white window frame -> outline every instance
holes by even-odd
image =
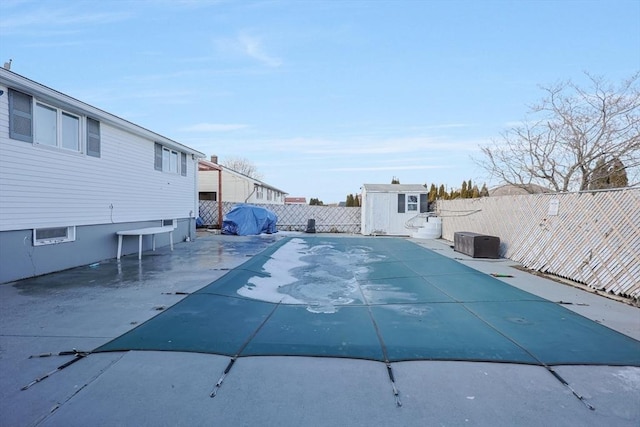
[[[161,172],[175,174],[186,176],[186,170],[185,173],[181,173],[182,171],[182,163],[181,152],[170,148],[158,143],[155,143],[160,146],[162,151],[162,159]]]
[[[160,221],[161,223],[161,227],[168,227],[177,228],[177,226],[176,219],[164,219]]]
[[[33,229],[33,239],[32,237],[33,246],[37,246],[55,244],[74,241],[76,240],[76,226],[69,226],[67,227],[48,227]],[[57,229],[66,230],[65,234],[54,237],[39,237],[38,234],[45,232],[49,230],[58,230]]]
[[[56,148],[72,152],[82,153],[84,146],[84,117],[59,108],[47,103],[41,101],[32,97],[33,107],[33,114],[34,144]],[[55,144],[50,144],[46,143],[38,131],[39,117],[38,112],[40,108],[46,109],[55,112],[56,117],[55,122]],[[75,137],[77,144],[76,148],[69,148],[64,146],[64,140],[65,134],[63,130],[63,116],[71,117],[77,120],[77,131]]]
[[[94,157],[100,157],[101,146],[100,121],[94,118],[90,118],[97,124],[90,127],[86,121],[90,119],[85,115],[70,112],[54,105],[43,101],[30,94],[9,87],[9,138],[21,141],[43,148],[64,150],[69,153],[79,153]],[[38,125],[45,124],[35,116],[43,117],[39,114],[40,108],[49,110],[56,116],[47,133],[53,133],[53,139],[49,145],[42,140],[42,134],[38,139],[37,133],[44,130],[41,125],[38,130]],[[65,115],[77,120],[78,132],[74,142],[78,144],[76,148],[71,149],[64,146],[64,119]],[[24,111],[27,101],[29,106],[29,111]],[[91,151],[88,146],[90,138],[92,144]]]
[[[406,212],[418,212],[419,208],[419,195],[413,194],[407,194],[406,201]]]

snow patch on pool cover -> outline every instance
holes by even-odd
[[[362,294],[358,285],[358,280],[365,279],[369,270],[367,265],[385,258],[384,255],[375,254],[372,248],[364,246],[350,246],[342,252],[330,244],[318,244],[310,246],[304,239],[294,238],[279,248],[262,267],[268,277],[254,276],[249,279],[247,284],[237,290],[238,294],[248,298],[275,303],[306,305],[308,311],[316,313],[335,313],[338,306],[356,303],[364,303]],[[377,284],[376,290],[387,295],[394,292],[394,287]],[[364,287],[368,299],[372,289]]]

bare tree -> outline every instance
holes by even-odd
[[[257,169],[256,165],[249,160],[245,158],[239,157],[229,157],[222,162],[222,165],[228,168],[245,175],[258,180],[261,180],[263,176]]]
[[[640,72],[615,86],[598,77],[587,74],[591,86],[586,90],[569,81],[543,88],[545,96],[539,105],[531,107],[528,121],[503,133],[500,141],[495,141],[490,145],[480,147],[483,157],[475,161],[493,176],[505,182],[531,191],[532,183],[558,191],[575,191],[588,189],[592,180],[598,180],[599,168],[604,164],[609,164],[615,159],[624,163],[629,180],[627,185],[636,185],[640,178]]]

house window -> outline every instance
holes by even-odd
[[[82,132],[83,125],[86,124],[87,131],[86,138],[86,151],[89,156],[99,157],[100,143],[99,122],[58,108],[34,99],[32,96],[9,89],[9,117],[10,137],[17,140],[79,152],[83,151],[85,139]]]
[[[199,192],[199,200],[213,201],[217,201],[217,193],[215,192]]]
[[[76,151],[80,151],[80,118],[63,112],[61,116],[62,122],[61,131],[61,141],[62,147],[68,149]]]
[[[36,101],[34,118],[35,124],[35,143],[76,151],[80,152],[80,117],[63,111],[42,103]]]
[[[187,168],[186,163],[186,153],[180,153],[167,147],[165,147],[158,143],[155,143],[154,169],[157,170],[169,173],[181,174],[182,176],[186,176],[186,172]]]
[[[52,244],[75,241],[75,226],[68,227],[41,228],[33,230],[33,245],[36,246]]]

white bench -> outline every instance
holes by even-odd
[[[121,258],[123,236],[138,236],[139,240],[138,244],[139,248],[138,259],[141,260],[142,248],[142,237],[145,235],[152,235],[152,248],[155,252],[155,238],[156,234],[169,233],[171,249],[173,252],[173,236],[174,226],[163,226],[161,227],[153,227],[129,230],[119,231],[117,232],[118,238],[118,245],[117,260]]]

